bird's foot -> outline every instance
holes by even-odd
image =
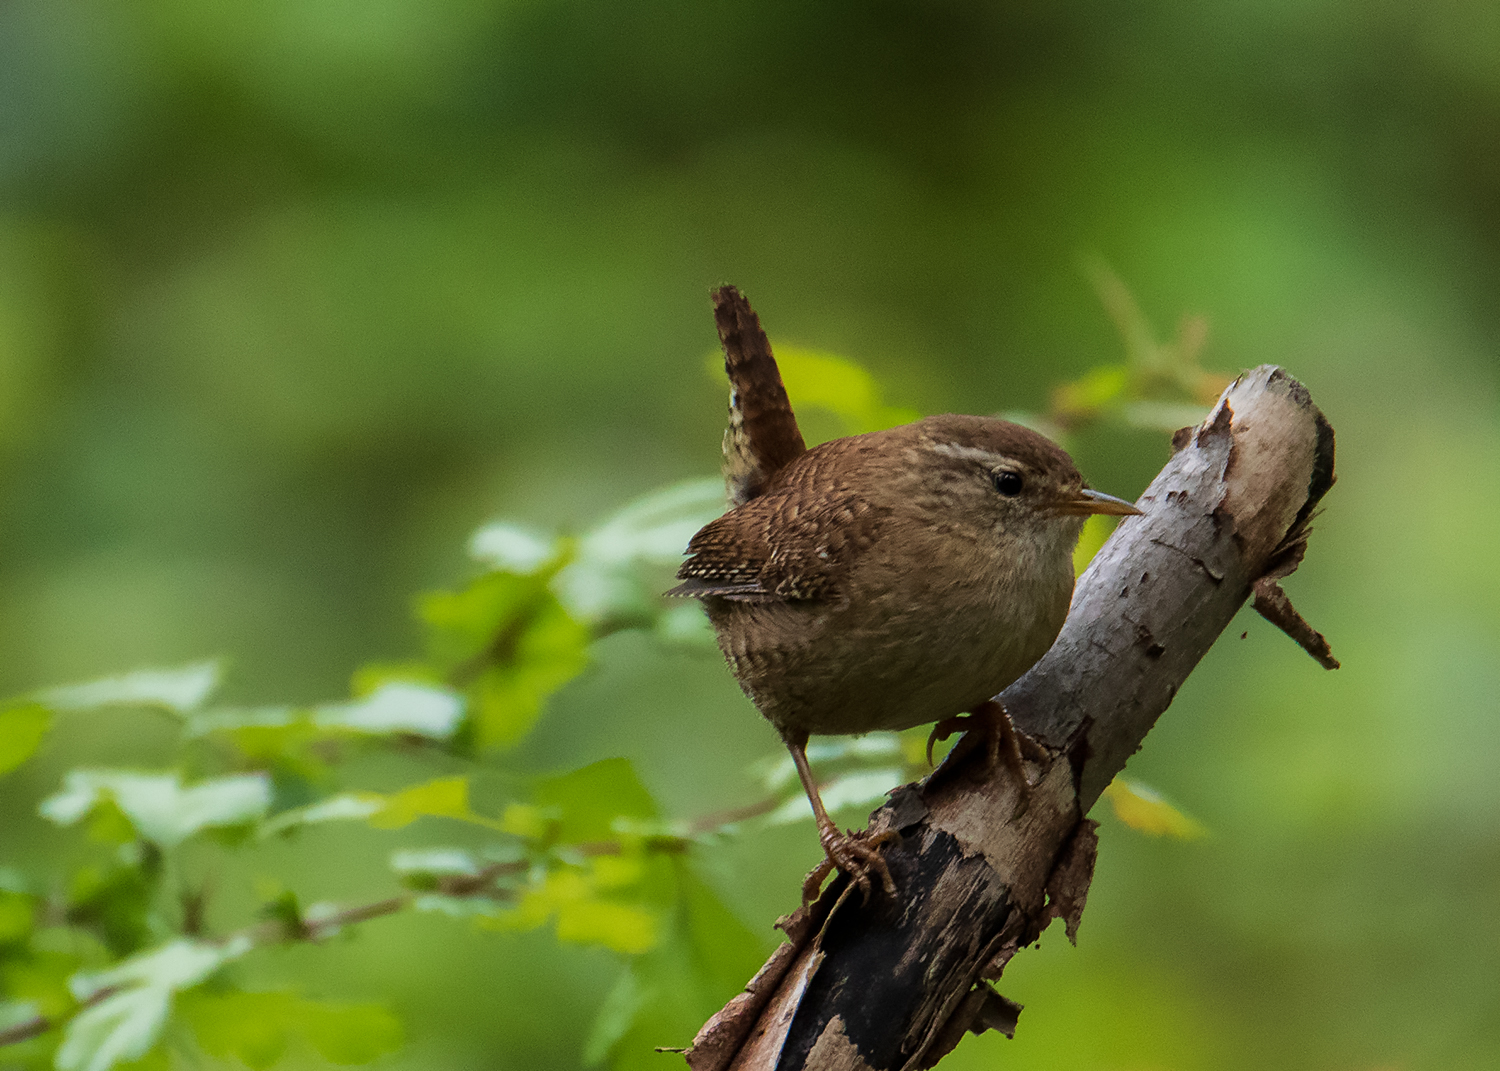
[[[820,830],[820,840],[826,856],[808,875],[803,884],[803,900],[805,904],[817,898],[824,880],[836,870],[845,873],[861,890],[864,903],[868,903],[872,887],[871,876],[878,875],[884,893],[893,898],[896,894],[896,886],[888,867],[879,850],[883,844],[900,839],[896,830],[886,830],[877,834],[849,832],[841,833],[831,822]]]
[[[1003,705],[994,699],[974,707],[968,714],[946,718],[935,724],[927,744],[927,759],[931,766],[933,745],[960,731],[977,731],[985,734],[989,769],[996,770],[1003,762],[1017,783],[1023,805],[1029,801],[1032,786],[1025,772],[1023,758],[1025,754],[1038,759],[1045,757],[1045,751],[1030,737],[1016,729]]]

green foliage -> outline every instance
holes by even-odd
[[[86,865],[73,873],[65,906],[66,918],[69,924],[95,934],[115,955],[127,955],[136,952],[150,940],[154,929],[152,914],[159,886],[161,868],[159,854],[145,846],[134,852],[122,851],[113,859],[101,865]]]
[[[420,599],[419,614],[429,629],[430,657],[444,679],[463,689],[469,698],[469,728],[475,745],[481,751],[515,744],[531,730],[547,696],[584,669],[587,663],[588,629],[569,615],[548,587],[556,568],[529,575],[500,571],[483,575],[458,592],[433,592]]]
[[[308,1000],[290,992],[198,991],[186,994],[179,1000],[181,1013],[205,1053],[220,1058],[234,1058],[255,1071],[262,1071],[279,1061],[292,1037],[302,1036],[329,1062],[342,1065],[366,1063],[401,1046],[404,1034],[400,1022],[386,1008],[375,1004],[344,1004]]]
[[[293,705],[238,707],[209,704],[220,679],[218,662],[136,672],[37,692],[0,705],[0,774],[27,762],[60,718],[106,718],[112,710],[150,711],[177,735],[172,769],[71,768],[36,811],[58,831],[81,830],[88,858],[70,872],[62,898],[39,896],[26,879],[0,881],[0,975],[8,1014],[37,1038],[6,1050],[24,1066],[80,1071],[169,1066],[165,1039],[262,1071],[302,1045],[334,1064],[365,1063],[402,1045],[402,1025],[384,1006],[313,1001],[293,991],[245,990],[230,965],[271,944],[322,941],[363,921],[406,910],[434,914],[501,942],[511,933],[546,930],[562,945],[585,946],[617,960],[616,982],[597,1013],[580,1058],[621,1068],[657,1067],[656,1046],[685,1045],[705,1018],[745,983],[767,951],[698,874],[713,847],[735,832],[811,818],[790,759],[781,754],[756,768],[767,798],[726,818],[692,821],[667,815],[626,758],[616,756],[543,778],[511,757],[537,724],[548,699],[589,666],[594,642],[623,629],[637,629],[668,647],[708,648],[713,639],[696,604],[669,605],[660,596],[690,535],[724,507],[719,479],[680,482],[634,500],[578,536],[547,534],[503,521],[486,525],[469,542],[482,571],[451,590],[430,592],[416,601],[425,657],[402,663],[371,663],[353,673],[351,697]],[[273,839],[335,835],[341,822],[406,839],[388,855],[393,884],[363,906],[305,902],[298,890],[266,877],[255,880],[261,905],[218,934],[207,933],[212,878],[196,878]],[[819,740],[807,749],[830,809],[850,813],[876,805],[892,787],[926,772],[923,732]],[[790,349],[783,364],[793,394],[836,415],[851,433],[888,425],[915,415],[886,405],[869,374],[844,358]],[[361,785],[352,758],[401,754],[426,775],[380,791]],[[1191,823],[1140,789],[1119,788],[1110,798],[1132,824]],[[493,771],[503,773],[504,795],[476,808],[472,793]],[[1109,405],[1121,377],[1106,371],[1087,381],[1094,400]],[[472,838],[463,846],[419,841],[437,829]],[[1089,554],[1108,534],[1090,531]]]
[[[868,371],[850,359],[835,354],[781,345],[776,348],[777,361],[789,396],[795,399],[797,408],[821,408],[836,415],[844,425],[845,433],[850,435],[885,429],[916,420],[921,415],[913,409],[888,406],[882,401],[882,390]]]
[[[51,726],[52,716],[49,709],[35,702],[0,710],[0,776],[23,764],[37,749]]]
[[[241,937],[217,946],[180,938],[147,952],[133,956],[106,970],[74,974],[69,981],[71,992],[85,1006],[69,1021],[55,1059],[57,1071],[105,1071],[119,1063],[140,1059],[153,1047],[169,1017],[175,994],[203,982],[224,964],[244,954],[250,947],[249,938]]]
[[[184,788],[176,772],[158,775],[108,770],[74,770],[67,773],[62,791],[42,801],[38,809],[42,816],[66,827],[105,808],[123,815],[141,839],[162,847],[174,847],[203,829],[248,826],[264,815],[271,804],[270,781],[262,774],[221,776]]]

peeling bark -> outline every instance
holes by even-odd
[[[999,697],[1015,723],[1041,745],[1042,756],[1026,765],[1034,788],[1024,802],[1004,770],[992,777],[967,738],[925,782],[900,789],[871,819],[871,831],[896,830],[902,838],[884,853],[901,893],[863,903],[839,877],[818,901],[783,920],[789,938],[749,987],[706,1025],[686,1057],[693,1071],[927,1068],[952,1049],[966,1031],[1013,1030],[1020,1009],[986,985],[1057,916],[1074,939],[1092,875],[1096,839],[1085,814],[1135,751],[1187,676],[1252,592],[1258,609],[1331,669],[1337,666],[1325,642],[1294,610],[1278,583],[1300,563],[1316,503],[1333,483],[1333,432],[1302,386],[1277,367],[1261,366],[1230,385],[1204,425],[1174,435],[1174,455],[1139,501],[1146,516],[1126,518],[1079,581],[1068,620],[1049,654]]]

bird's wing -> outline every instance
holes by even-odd
[[[685,582],[666,594],[691,597],[716,596],[736,601],[798,601],[839,599],[844,580],[860,554],[876,540],[884,512],[853,493],[836,494],[811,504],[788,488],[778,488],[735,509],[701,529],[688,544],[689,557],[676,576]]]

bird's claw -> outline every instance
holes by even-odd
[[[831,824],[820,832],[820,840],[826,856],[808,875],[803,884],[803,900],[805,904],[817,898],[824,880],[836,870],[844,873],[861,890],[863,901],[867,905],[872,888],[871,874],[879,875],[882,890],[889,896],[895,897],[897,890],[888,866],[879,849],[882,844],[899,839],[899,834],[892,829],[876,834],[850,832],[841,833]]]
[[[1023,753],[1035,758],[1045,757],[1045,751],[1033,740],[1015,728],[1004,706],[993,699],[974,708],[970,713],[946,718],[935,724],[927,742],[927,761],[932,766],[932,752],[934,744],[946,739],[956,732],[974,730],[985,734],[988,767],[993,771],[1003,763],[1015,778],[1023,807],[1029,801],[1032,788],[1023,764]]]

